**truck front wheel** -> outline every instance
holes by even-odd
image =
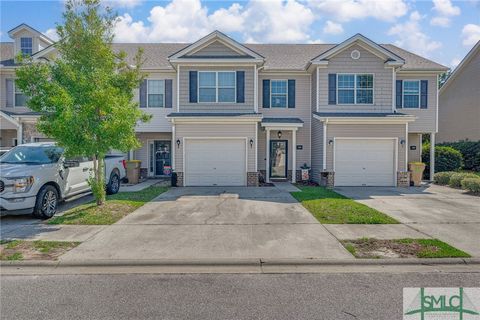
[[[109,195],[118,193],[120,186],[120,179],[119,175],[115,172],[112,172],[109,181],[107,185],[106,191]]]
[[[33,214],[36,218],[46,219],[50,218],[56,213],[58,205],[58,192],[56,188],[50,185],[46,185],[42,187],[37,195],[36,203]]]

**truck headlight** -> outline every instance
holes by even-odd
[[[29,176],[25,177],[20,177],[12,178],[13,181],[14,179],[13,187],[13,191],[16,193],[21,193],[28,192],[32,186],[34,182],[34,177],[32,176]]]

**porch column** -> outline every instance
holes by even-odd
[[[430,181],[433,181],[435,172],[435,133],[432,132],[430,135]]]
[[[17,128],[17,145],[23,144],[23,124],[21,123],[19,123],[19,126]]]
[[[270,129],[268,128],[266,128],[266,149],[265,147],[266,153],[266,162],[265,166],[266,170],[266,182],[269,183],[270,181],[269,173],[270,171],[270,158],[269,160],[270,154]]]
[[[293,130],[292,131],[292,179],[292,183],[295,183],[296,181],[296,129],[295,129]]]

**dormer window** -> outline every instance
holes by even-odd
[[[33,42],[32,38],[28,37],[23,37],[21,38],[20,39],[20,48],[23,55],[32,55],[33,51]]]

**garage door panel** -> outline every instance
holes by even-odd
[[[395,185],[395,139],[360,139],[337,139],[335,149],[335,186],[391,186]]]
[[[246,148],[244,139],[207,139],[203,140],[199,139],[187,139],[185,150],[185,182],[187,186],[242,186],[246,184]]]

